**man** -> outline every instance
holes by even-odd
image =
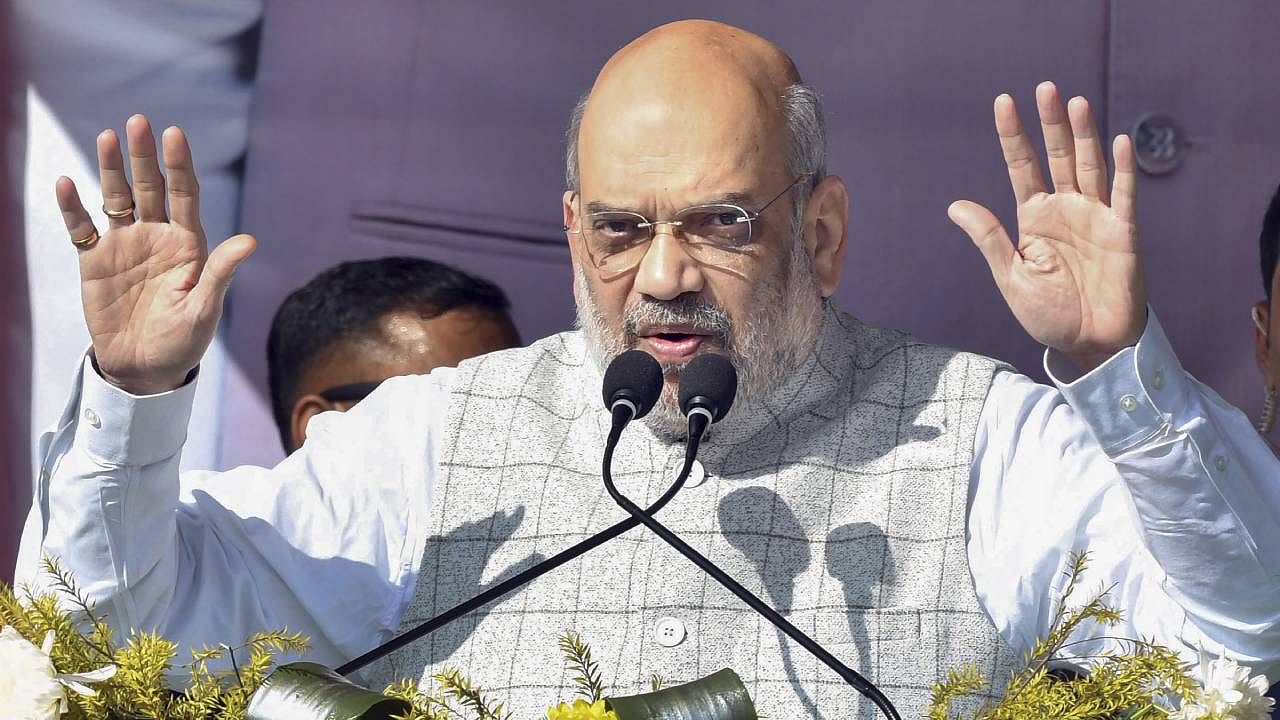
[[[268,376],[273,415],[287,454],[302,446],[309,420],[327,410],[345,411],[369,394],[385,378],[427,373],[438,367],[453,367],[465,359],[521,344],[508,310],[509,302],[499,287],[437,262],[407,257],[392,257],[346,263],[327,269],[287,297],[275,314],[268,339]]]
[[[1280,453],[1280,449],[1269,436],[1274,427],[1280,407],[1280,351],[1273,350],[1272,338],[1280,336],[1280,310],[1276,300],[1280,295],[1280,275],[1277,271],[1277,261],[1280,256],[1280,187],[1271,200],[1265,215],[1259,238],[1260,261],[1265,298],[1259,301],[1251,308],[1254,325],[1254,343],[1257,362],[1264,380],[1264,405],[1258,424],[1258,430],[1276,452]]]
[[[831,306],[847,250],[848,190],[826,168],[820,103],[784,53],[763,39],[723,24],[688,20],[654,29],[611,57],[572,119],[563,210],[582,329],[421,377],[391,379],[350,413],[317,417],[305,447],[275,469],[238,468],[233,481],[174,473],[194,368],[218,318],[222,293],[255,241],[237,235],[204,257],[189,150],[179,129],[164,132],[170,215],[148,126],[135,117],[127,130],[136,186],[124,183],[117,141],[108,135],[101,158],[107,207],[125,217],[99,240],[68,181],[57,187],[71,238],[78,243],[94,349],[61,430],[46,438],[46,471],[23,548],[60,554],[122,625],[155,628],[187,645],[283,623],[312,635],[316,659],[336,664],[622,517],[597,477],[608,419],[599,401],[601,369],[623,347],[646,349],[667,367],[665,395],[649,418],[628,430],[613,461],[619,489],[643,505],[667,487],[683,451],[680,419],[671,397],[685,362],[702,352],[726,353],[742,373],[738,403],[702,446],[703,482],[681,492],[661,514],[662,521],[890,695],[904,717],[920,716],[935,681],[950,668],[974,662],[999,683],[1049,623],[1069,552],[1092,552],[1089,582],[1115,583],[1111,598],[1126,614],[1115,635],[1151,637],[1192,655],[1196,647],[1221,648],[1265,671],[1280,661],[1277,499],[1265,484],[1277,465],[1242,416],[1184,374],[1147,305],[1134,224],[1134,158],[1128,137],[1116,138],[1113,187],[1086,100],[1064,105],[1048,82],[1036,90],[1054,188],[1050,193],[1010,97],[997,97],[994,117],[1019,207],[1017,247],[986,208],[960,201],[949,212],[981,249],[1011,309],[1046,353],[1058,389],[1040,386],[991,360],[923,345],[895,332],[868,327]],[[569,692],[554,638],[572,628],[591,642],[613,693],[642,690],[652,672],[677,683],[732,666],[770,717],[871,717],[872,707],[651,534],[634,531],[396,654],[372,671],[373,684],[456,666],[525,717]]]

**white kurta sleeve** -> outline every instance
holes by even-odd
[[[1192,657],[1198,647],[1227,653],[1273,676],[1280,667],[1280,464],[1245,416],[1183,371],[1153,313],[1140,341],[1082,377],[1054,352],[1046,353],[1046,368],[1057,387],[1046,387],[1013,372],[998,373],[984,407],[972,471],[968,550],[978,597],[1002,633],[1020,651],[1046,632],[1071,551],[1089,551],[1092,562],[1081,594],[1114,584],[1110,599],[1126,615],[1123,625],[1109,634],[1153,638]]]
[[[311,660],[334,665],[359,654],[392,635],[414,588],[417,559],[425,539],[425,516],[436,465],[434,445],[447,399],[443,386],[451,372],[391,379],[348,413],[325,413],[311,420],[306,445],[274,468],[242,467],[223,473],[177,473],[195,383],[161,395],[134,397],[103,381],[87,358],[58,427],[42,438],[39,475],[19,557],[18,580],[37,581],[41,555],[57,556],[121,633],[133,628],[159,632],[184,648],[219,643],[239,644],[250,632],[287,626],[312,638]]]

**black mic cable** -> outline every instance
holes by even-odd
[[[641,509],[615,487],[611,474],[611,451],[606,451],[602,472],[606,488],[618,505],[723,586],[816,657],[867,698],[890,720],[901,720],[890,699],[872,683],[846,665],[654,518],[651,511]],[[681,408],[688,418],[688,439],[684,464],[673,489],[682,487],[689,472],[705,431],[710,424],[720,420],[730,410],[736,391],[736,372],[730,363],[719,355],[706,354],[696,357],[682,373],[679,393]]]
[[[431,618],[337,668],[336,673],[346,676],[430,633],[505,595],[639,525],[640,521],[631,516],[455,606]],[[656,402],[661,392],[663,381],[662,371],[656,360],[643,351],[633,350],[622,353],[611,363],[605,374],[603,392],[606,406],[611,410],[612,423],[605,448],[605,468],[609,466],[615,447],[628,422],[646,415]],[[692,464],[687,461],[673,484],[646,512],[656,513],[670,501],[683,486]]]

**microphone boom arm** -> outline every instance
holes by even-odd
[[[635,520],[653,532],[780,630],[785,633],[876,705],[884,715],[892,720],[901,720],[890,700],[875,685],[847,666],[763,601],[743,586],[654,518],[652,514],[667,504],[661,499],[649,509],[641,509],[617,489],[611,475],[612,447],[607,445],[602,472],[605,487],[613,499]],[[700,408],[694,408],[695,412],[689,412],[689,431],[684,465],[673,488],[678,491],[688,475],[705,430],[711,421],[710,413]]]
[[[641,524],[641,520],[633,515],[625,519],[447,610],[337,668],[336,673],[346,676],[398,649],[501,597]],[[635,416],[635,405],[628,401],[619,403],[613,409],[613,423],[605,448],[604,461],[607,487],[612,488],[612,481],[608,472],[614,449],[626,424]],[[668,504],[683,487],[691,468],[688,458],[676,480],[659,499],[639,514],[646,519],[646,513],[656,513]]]

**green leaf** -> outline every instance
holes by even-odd
[[[739,677],[730,669],[725,669],[699,680],[644,694],[606,699],[607,704],[618,716],[619,720],[758,720],[757,711]]]
[[[254,694],[247,709],[246,720],[390,720],[394,714],[404,715],[410,711],[410,704],[358,686],[329,669],[314,663],[299,662],[277,667]]]
[[[577,632],[569,631],[559,637],[559,645],[567,667],[575,672],[576,693],[586,699],[588,703],[593,703],[603,697],[604,687],[598,667],[592,656],[590,647]]]

